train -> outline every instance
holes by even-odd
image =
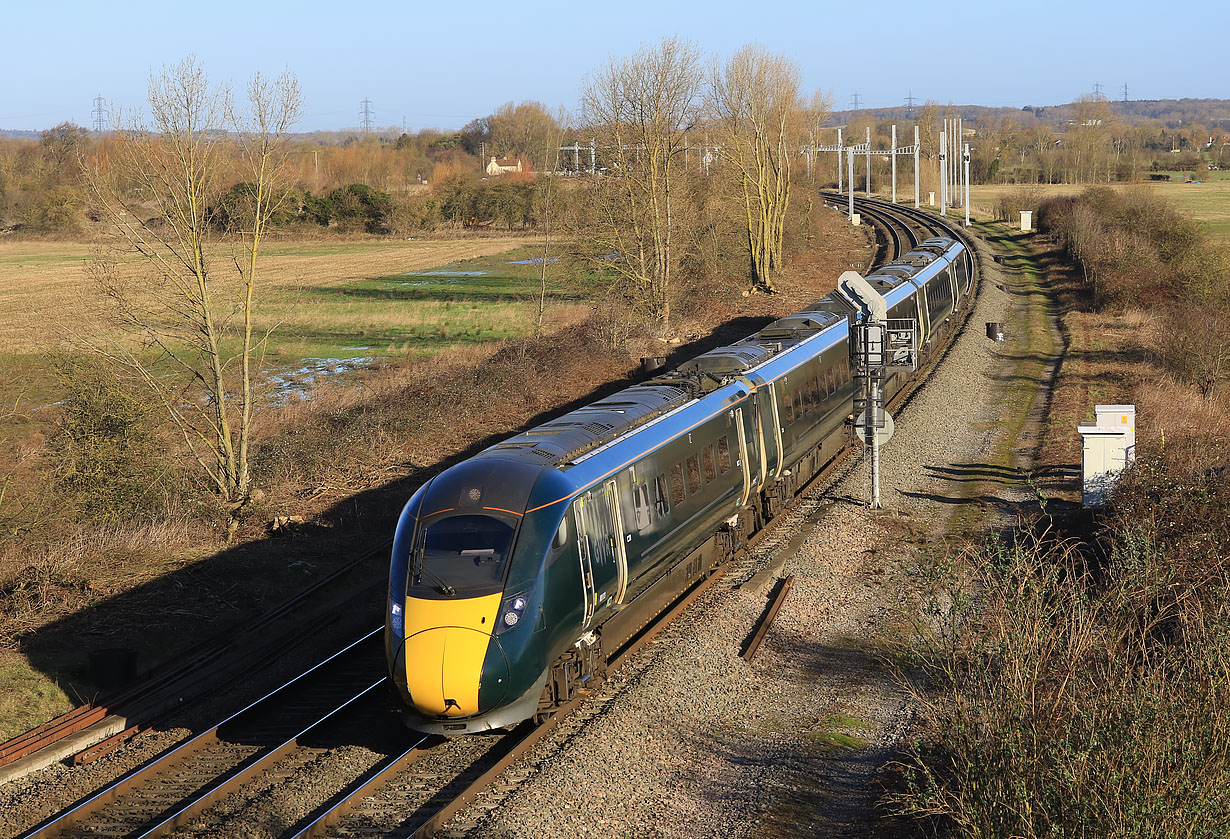
[[[603,676],[607,655],[622,646],[683,591],[739,552],[812,478],[850,444],[856,385],[849,338],[858,314],[837,292],[732,344],[713,349],[672,369],[504,440],[437,474],[411,496],[398,519],[392,547],[384,639],[389,680],[410,729],[449,736],[508,728],[548,714]],[[916,322],[918,371],[932,363],[970,301],[974,275],[971,256],[962,241],[941,236],[927,239],[865,279],[885,300],[889,318]],[[889,400],[915,373],[898,370],[882,381]]]

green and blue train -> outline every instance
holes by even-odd
[[[851,307],[835,294],[732,345],[712,350],[670,371],[507,439],[435,476],[412,496],[399,519],[392,550],[385,638],[389,674],[412,729],[448,735],[507,727],[552,710],[603,671],[605,656],[626,642],[683,590],[734,555],[820,470],[850,443],[854,393],[850,349]],[[947,341],[971,295],[973,272],[970,256],[960,241],[935,237],[866,278],[885,299],[889,318],[917,321],[920,371]],[[887,399],[907,384],[908,373],[894,373],[884,382]]]

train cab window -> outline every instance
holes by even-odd
[[[712,482],[716,476],[716,470],[714,454],[714,445],[710,444],[702,450],[702,457],[703,477],[706,484]]]
[[[698,493],[701,487],[701,477],[698,454],[692,454],[687,458],[686,462],[687,482],[688,494],[691,495]]]
[[[410,584],[437,591],[447,596],[481,592],[501,586],[506,562],[510,554],[516,525],[502,516],[484,515],[456,515],[437,520],[424,529],[410,565]]]
[[[717,442],[718,467],[721,474],[724,474],[729,471],[731,464],[728,436],[723,435]]]
[[[672,506],[676,506],[684,500],[685,496],[682,469],[679,464],[675,464],[670,471],[670,479],[671,501]]]
[[[669,511],[669,506],[667,493],[666,478],[664,474],[660,474],[655,478],[654,485],[655,507],[658,518],[666,516]]]

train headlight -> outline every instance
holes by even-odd
[[[402,604],[396,602],[392,602],[390,607],[389,620],[390,627],[392,632],[396,637],[401,638],[404,634],[404,610]]]
[[[497,635],[516,626],[522,621],[529,604],[530,592],[525,592],[520,594],[510,596],[505,598],[501,606],[495,629]]]

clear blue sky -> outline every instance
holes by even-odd
[[[230,80],[238,90],[254,70],[275,74],[287,66],[300,78],[306,103],[300,130],[356,127],[361,99],[371,98],[377,125],[456,128],[510,100],[531,99],[575,109],[580,80],[612,55],[623,56],[668,34],[692,40],[708,54],[725,55],[754,40],[799,62],[807,88],[830,91],[837,108],[845,108],[856,90],[865,108],[901,105],[910,91],[920,101],[1019,106],[1068,102],[1100,83],[1109,99],[1120,99],[1125,81],[1131,98],[1229,97],[1224,3],[1220,2],[1157,3],[1026,0],[1019,2],[832,2],[619,0],[613,3],[421,2],[207,2],[10,2],[4,10],[5,45],[0,54],[0,129],[43,129],[67,119],[90,127],[92,99],[99,95],[127,110],[143,105],[150,70],[196,53],[213,80]]]

